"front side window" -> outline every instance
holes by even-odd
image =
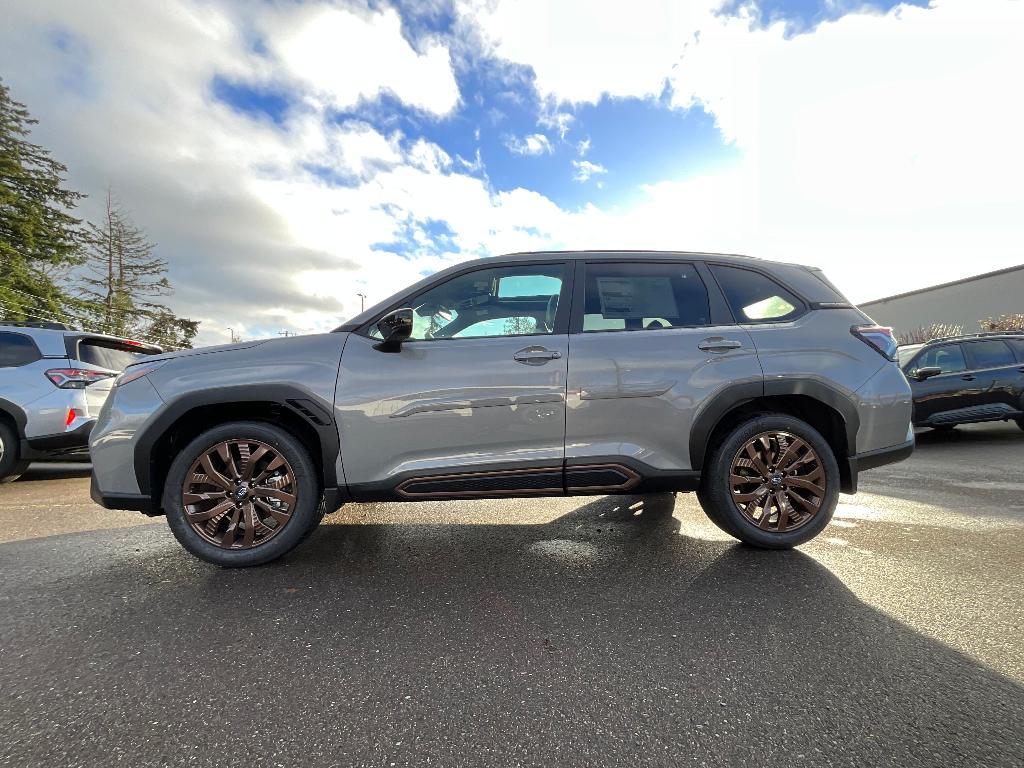
[[[923,368],[938,367],[943,374],[961,372],[966,370],[966,361],[960,344],[950,344],[929,349],[922,353],[913,366],[914,370]]]
[[[797,297],[770,278],[758,272],[737,267],[718,265],[711,265],[710,267],[723,292],[737,322],[774,322],[788,320],[800,313],[801,302]]]
[[[582,332],[621,330],[651,330],[710,325],[710,314],[707,289],[692,264],[663,264],[635,263],[611,264],[591,263],[586,265],[585,292]]]
[[[0,367],[18,367],[39,360],[42,356],[32,339],[25,335],[13,333],[0,333]]]
[[[968,346],[972,367],[976,369],[985,369],[1016,365],[1014,356],[1006,342],[1000,340],[992,339],[988,340],[971,342]]]
[[[549,334],[553,333],[562,291],[565,269],[563,264],[512,266],[481,269],[455,277],[422,293],[410,302],[414,318],[411,340],[421,340]],[[372,337],[381,338],[375,325],[369,332]]]

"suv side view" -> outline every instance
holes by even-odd
[[[164,514],[182,546],[204,560],[226,566],[256,565],[281,556],[301,542],[328,512],[348,501],[419,500],[694,491],[711,520],[724,531],[755,546],[784,549],[806,542],[828,525],[841,491],[855,493],[859,471],[906,458],[914,447],[910,387],[895,361],[895,339],[845,300],[817,269],[734,256],[672,252],[532,252],[474,261],[447,269],[374,306],[329,334],[266,340],[159,356],[131,366],[120,376],[92,434],[93,498],[105,506]]]
[[[1024,332],[992,332],[935,339],[924,344],[901,347],[897,355],[910,383],[914,398],[913,425],[947,431],[959,424],[1004,420],[1013,420],[1024,430]]]
[[[113,378],[129,364],[147,355],[161,352],[160,348],[125,339],[73,330],[62,324],[0,321],[0,483],[13,481],[23,473],[31,460],[51,458],[86,450],[90,432],[111,389]]]

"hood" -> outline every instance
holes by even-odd
[[[228,351],[243,350],[258,346],[267,342],[267,339],[262,339],[230,344],[196,348],[163,353],[147,357],[139,361],[141,363],[148,363],[156,361],[175,359]]]

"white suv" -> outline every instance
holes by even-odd
[[[113,378],[127,366],[145,356],[161,352],[160,348],[135,341],[72,330],[57,323],[8,323],[0,323],[0,482],[13,481],[26,469],[30,460],[43,459],[86,450],[90,433],[101,408],[111,389]]]

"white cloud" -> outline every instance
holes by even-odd
[[[521,139],[513,136],[506,139],[506,146],[512,153],[520,155],[533,155],[550,154],[553,150],[551,143],[547,136],[543,134],[530,134]]]
[[[331,106],[343,108],[355,106],[361,99],[375,99],[384,91],[391,91],[404,103],[438,115],[448,114],[459,103],[459,91],[452,71],[449,51],[445,46],[434,43],[417,53],[401,35],[401,17],[395,9],[386,8],[379,12],[342,9],[327,5],[316,5],[305,8],[285,6],[266,18],[265,26],[269,47],[280,59],[289,74],[312,88],[313,93]]]
[[[581,157],[585,156],[589,151],[591,147],[591,142],[590,137],[582,140],[577,143],[577,154]]]
[[[573,160],[572,163],[575,169],[574,180],[581,182],[587,182],[593,176],[607,173],[607,169],[603,165],[586,160]]]
[[[536,85],[542,97],[559,102],[597,102],[604,93],[613,96],[656,96],[662,93],[666,80],[684,48],[722,0],[636,0],[628,3],[587,0],[464,0],[457,5],[462,18],[479,26],[487,42],[498,56],[514,62],[531,66],[536,74]]]

